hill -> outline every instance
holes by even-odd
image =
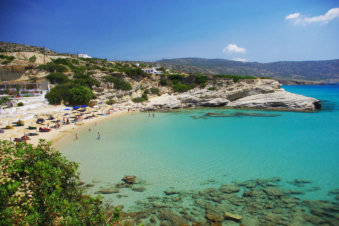
[[[220,59],[189,58],[176,58],[174,59],[166,59],[156,62],[174,70],[181,71],[188,73],[196,73],[196,72],[212,74],[223,74],[244,75],[248,75],[262,77],[270,77],[281,80],[307,80],[314,81],[339,82],[339,59],[334,60],[312,61],[284,61],[269,63],[247,62],[243,62]]]

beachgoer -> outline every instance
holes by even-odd
[[[75,136],[76,140],[80,139],[79,138],[78,133],[76,133]]]
[[[153,112],[153,117],[155,117],[155,116]]]
[[[150,114],[149,112],[149,116],[150,118]]]
[[[98,134],[97,140],[101,139],[101,135],[99,131]]]
[[[91,132],[91,128],[89,128],[89,132]]]

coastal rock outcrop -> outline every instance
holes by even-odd
[[[302,111],[314,111],[321,108],[321,102],[317,99],[288,92],[281,88],[281,85],[278,81],[270,79],[247,79],[236,83],[227,81],[228,83],[221,81],[217,88],[209,89],[212,87],[196,88],[184,93],[165,94],[161,96],[152,98],[146,103],[142,105],[138,105],[143,111],[156,110],[163,110],[183,108],[194,107],[221,107],[240,108],[263,109],[281,110]]]
[[[279,89],[272,93],[252,95],[237,100],[228,104],[229,107],[242,108],[270,109],[277,110],[285,110],[306,111],[313,111],[322,107],[320,101],[314,98],[302,96],[302,95],[295,94],[288,92],[283,89]]]

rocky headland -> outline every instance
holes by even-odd
[[[281,88],[281,85],[278,81],[270,79],[246,79],[238,82],[219,80],[216,86],[209,85],[204,88],[196,88],[184,93],[178,93],[168,92],[163,94],[163,95],[150,98],[148,102],[138,103],[129,102],[129,108],[137,108],[143,111],[160,110],[166,110],[183,108],[206,107],[221,107],[236,108],[261,109],[295,111],[313,111],[321,109],[321,102],[317,99],[288,92]]]

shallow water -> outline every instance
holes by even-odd
[[[119,194],[104,195],[105,200],[115,205],[123,204],[126,210],[136,210],[136,200],[142,200],[149,196],[164,196],[163,190],[173,189],[182,191],[199,190],[211,187],[218,187],[222,184],[259,178],[277,177],[281,178],[280,186],[304,191],[305,195],[299,195],[298,198],[317,200],[321,199],[334,200],[333,196],[328,195],[328,191],[339,187],[339,107],[339,86],[284,86],[286,90],[296,93],[314,97],[323,101],[323,110],[312,113],[218,109],[206,109],[186,110],[164,113],[156,112],[154,117],[149,117],[148,113],[135,113],[125,116],[110,119],[92,127],[92,133],[85,129],[79,133],[80,140],[76,141],[66,142],[68,146],[60,147],[63,154],[69,159],[80,163],[81,178],[86,183],[93,183],[95,186],[88,189],[88,193],[93,193],[103,188],[120,183],[122,178],[127,175],[135,175],[146,182],[142,185],[147,189],[143,192],[136,192],[129,189],[121,189]],[[312,181],[301,188],[289,183],[295,179],[303,179]],[[102,136],[100,140],[96,140],[98,130]]]

